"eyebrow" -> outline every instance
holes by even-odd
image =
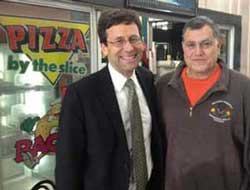
[[[214,39],[212,38],[207,38],[203,40],[197,42],[192,40],[188,41],[185,41],[185,38],[183,42],[194,43],[200,43],[208,41],[212,41]]]
[[[125,37],[123,36],[118,36],[113,39],[114,40],[125,39]],[[133,34],[127,38],[130,39],[132,37],[139,37],[140,39],[141,36],[136,34]]]

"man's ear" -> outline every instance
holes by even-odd
[[[184,51],[184,42],[182,40],[181,45],[182,43],[182,48]]]
[[[217,39],[217,45],[216,43],[217,47],[217,55],[219,58],[221,51],[222,47],[223,49],[224,40],[222,38],[218,38],[220,39]]]
[[[103,58],[107,56],[108,54],[108,49],[106,45],[107,44],[101,43],[101,49]]]
[[[221,38],[218,38],[217,42],[218,41],[217,47],[220,49],[222,48],[225,42],[225,39],[223,37],[219,37]]]

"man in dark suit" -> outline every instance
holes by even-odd
[[[107,67],[69,86],[63,101],[59,126],[59,137],[57,142],[56,173],[55,172],[57,190],[162,190],[163,186],[163,149],[161,141],[161,134],[157,124],[155,94],[153,75],[147,70],[138,66],[144,49],[144,45],[141,39],[141,24],[138,16],[134,11],[123,9],[116,9],[103,12],[100,17],[98,25],[98,34],[100,39],[103,56],[107,56],[109,63]],[[133,132],[134,122],[131,118],[138,114],[131,111],[130,102],[129,90],[126,84],[128,79],[132,80],[134,85],[140,109],[140,121],[142,132],[143,149],[138,152],[138,148],[134,148]],[[142,169],[143,161],[137,163],[134,158],[138,156],[143,151],[145,164]],[[146,177],[146,181],[139,181],[141,170],[143,170]],[[140,164],[140,169],[136,166]]]

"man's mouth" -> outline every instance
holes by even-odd
[[[128,61],[135,61],[137,59],[138,55],[139,54],[133,54],[135,55],[131,55],[121,56],[121,58],[122,60],[130,62]]]
[[[207,60],[205,59],[193,59],[193,61],[199,62],[203,62]]]

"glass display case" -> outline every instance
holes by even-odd
[[[0,22],[1,26],[0,31],[0,190],[22,190],[39,189],[39,187],[45,186],[49,189],[54,189],[55,149],[55,145],[57,137],[58,121],[62,98],[69,84],[91,73],[93,69],[91,48],[93,48],[91,41],[91,9],[81,9],[73,6],[66,8],[65,4],[58,4],[49,6],[37,5],[33,5],[0,1]]]

